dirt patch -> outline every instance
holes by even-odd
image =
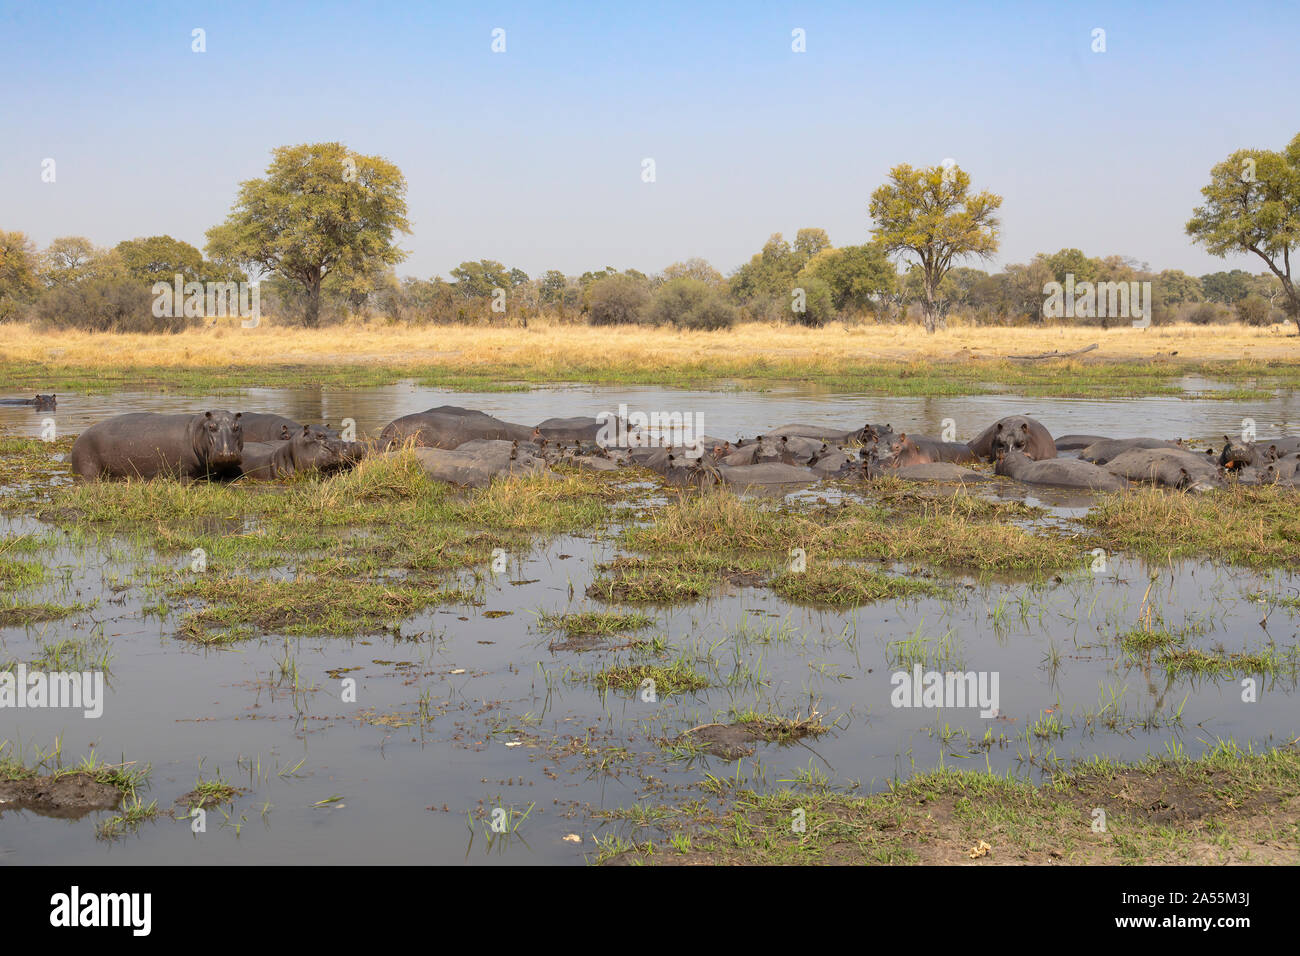
[[[33,777],[21,780],[0,781],[0,813],[13,809],[26,809],[45,816],[72,819],[78,819],[90,813],[115,808],[123,795],[115,786],[96,781],[91,775],[80,773],[72,773],[56,776]]]

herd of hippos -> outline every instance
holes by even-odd
[[[1226,437],[1222,451],[1195,452],[1181,441],[1072,434],[1054,438],[1040,422],[1023,415],[1002,418],[966,444],[894,431],[890,425],[868,424],[851,432],[803,424],[784,425],[756,438],[733,441],[704,437],[683,446],[634,431],[623,448],[603,441],[610,429],[602,418],[551,418],[535,426],[517,425],[475,410],[443,406],[395,419],[375,439],[351,441],[327,425],[302,424],[280,415],[212,410],[194,414],[125,413],[97,423],[78,436],[70,452],[73,474],[84,481],[172,476],[184,480],[278,480],[309,472],[328,474],[348,469],[363,459],[412,448],[428,476],[457,485],[483,487],[498,475],[541,472],[557,461],[602,472],[636,465],[657,473],[673,485],[795,486],[829,478],[872,478],[889,475],[909,480],[970,483],[991,480],[968,465],[993,461],[995,474],[1028,484],[1094,491],[1116,491],[1139,481],[1188,492],[1206,491],[1231,481],[1300,487],[1300,437],[1253,442]],[[0,402],[53,410],[55,395]]]

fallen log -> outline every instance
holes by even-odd
[[[1054,351],[1045,353],[1026,355],[1009,355],[1005,357],[1008,359],[1021,360],[1038,360],[1070,357],[1082,354],[1099,348],[1099,343],[1094,343],[1083,348],[1066,352]]]

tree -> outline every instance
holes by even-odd
[[[173,283],[176,275],[180,274],[185,282],[204,281],[204,265],[201,252],[187,243],[175,239],[167,235],[121,241],[115,248],[122,261],[127,277],[152,285],[156,282]]]
[[[34,243],[22,232],[0,230],[0,321],[6,321],[19,311],[19,305],[33,299],[39,291],[38,264]]]
[[[829,286],[835,309],[861,311],[874,307],[895,288],[899,277],[881,247],[875,243],[837,248],[826,248],[814,255],[801,271],[800,276],[809,275],[823,280]]]
[[[46,286],[50,288],[78,283],[91,276],[93,262],[102,254],[88,238],[77,236],[55,238],[41,255],[41,276]]]
[[[1230,305],[1245,297],[1250,291],[1249,285],[1251,277],[1245,270],[1235,269],[1228,272],[1222,271],[1201,276],[1201,283],[1205,296],[1208,300]]]
[[[1300,137],[1299,133],[1282,152],[1243,148],[1212,168],[1210,183],[1201,190],[1206,202],[1195,210],[1186,227],[1187,233],[1212,254],[1220,257],[1243,252],[1257,255],[1281,282],[1285,298],[1284,309],[1297,323],[1297,334],[1300,335],[1300,294],[1293,283],[1290,258],[1292,250],[1300,245]]]
[[[725,284],[725,278],[711,264],[702,258],[693,257],[681,262],[675,262],[664,269],[662,274],[665,281],[670,281],[682,278],[688,278],[709,283],[714,286]]]
[[[496,289],[509,289],[512,285],[510,271],[502,264],[496,261],[483,259],[476,262],[470,261],[463,262],[457,267],[451,270],[450,275],[455,281],[455,291],[460,298],[467,300],[474,300],[491,297]]]
[[[567,279],[564,273],[558,270],[548,270],[540,280],[540,300],[545,304],[552,304],[560,301],[564,290],[567,284]]]
[[[831,243],[827,232],[820,228],[802,228],[797,231],[793,249],[794,253],[800,260],[801,267],[820,252],[831,247]]]
[[[235,265],[255,272],[279,274],[306,293],[305,325],[318,325],[322,283],[332,270],[343,266],[355,275],[365,274],[375,263],[395,265],[407,256],[394,245],[394,232],[410,233],[405,196],[406,182],[398,167],[382,158],[354,153],[340,143],[330,142],[276,148],[265,178],[242,182],[237,200],[226,222],[207,231],[207,254],[222,264]]]
[[[997,250],[999,222],[995,214],[1003,198],[986,191],[971,195],[969,174],[955,166],[938,166],[919,170],[903,163],[890,171],[890,181],[873,192],[868,209],[876,224],[871,233],[888,254],[916,255],[922,268],[924,283],[924,315],[926,331],[935,332],[939,284],[957,259],[972,255],[987,259]]]
[[[1051,270],[1055,281],[1064,284],[1068,275],[1073,275],[1075,283],[1096,281],[1098,272],[1097,262],[1087,256],[1076,247],[1061,250],[1054,254],[1044,256],[1044,264]]]

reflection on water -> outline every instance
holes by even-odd
[[[547,418],[615,412],[624,403],[632,410],[691,413],[697,417],[697,431],[726,438],[755,435],[781,424],[808,423],[854,429],[869,421],[939,436],[947,419],[953,419],[958,440],[971,440],[989,423],[1009,414],[1028,414],[1042,421],[1054,435],[1073,433],[1219,440],[1224,433],[1239,433],[1244,418],[1254,419],[1261,439],[1300,431],[1300,397],[1290,391],[1266,400],[1237,402],[1171,397],[1124,399],[1027,399],[1011,395],[907,398],[831,393],[809,388],[782,387],[763,392],[690,391],[647,387],[572,386],[503,393],[464,393],[402,385],[348,390],[334,387],[250,388],[238,395],[199,396],[137,392],[87,396],[63,395],[53,416],[61,433],[75,433],[108,416],[129,411],[182,412],[213,408],[279,413],[303,422],[339,422],[352,417],[360,431],[375,433],[396,417],[440,405],[461,405],[523,424],[534,424]],[[24,407],[0,407],[0,426],[12,433],[38,435],[45,414]]]

